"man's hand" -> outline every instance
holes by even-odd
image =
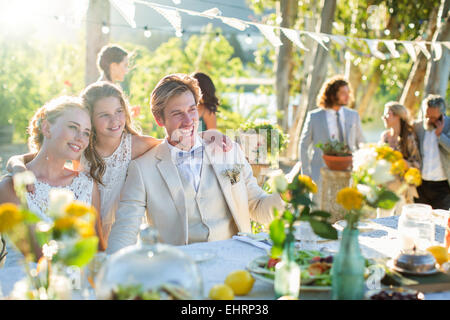
[[[442,120],[437,120],[435,124],[436,126],[436,128],[435,133],[438,138],[441,134],[443,130],[444,126],[444,121]]]
[[[220,132],[216,130],[211,129],[200,133],[202,137],[208,144],[214,144],[214,147],[223,150],[223,152],[227,152],[233,149],[232,141],[230,138]]]

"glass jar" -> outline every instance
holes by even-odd
[[[292,298],[298,298],[299,294],[301,273],[300,266],[295,262],[294,253],[294,242],[292,238],[292,241],[286,241],[281,260],[275,267],[274,290],[276,299],[277,299],[283,296],[288,296]]]
[[[402,252],[418,251],[419,252],[424,251],[434,243],[435,231],[435,226],[432,217],[432,207],[425,204],[407,204],[402,207],[402,212],[398,222],[398,230],[400,238],[400,248]]]
[[[187,255],[180,250],[170,245],[162,244],[157,242],[157,231],[146,225],[141,231],[141,239],[136,245],[125,248],[108,257],[98,273],[95,285],[97,299],[128,300],[175,300],[200,299],[203,292],[202,280],[195,262]]]

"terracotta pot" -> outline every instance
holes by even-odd
[[[322,156],[323,158],[325,163],[330,170],[341,171],[345,171],[349,169],[351,167],[352,163],[352,156],[338,156],[324,155]]]

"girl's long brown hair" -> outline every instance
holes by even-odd
[[[140,135],[139,129],[133,124],[127,100],[122,90],[116,85],[106,81],[100,81],[92,84],[85,88],[81,94],[82,103],[84,107],[86,107],[90,115],[92,123],[92,132],[90,139],[89,147],[85,150],[84,154],[90,165],[90,175],[99,183],[103,185],[102,178],[106,170],[106,165],[104,159],[99,154],[95,148],[95,145],[97,140],[97,136],[94,124],[94,111],[96,102],[103,98],[112,97],[118,98],[126,116],[124,132],[134,135]]]

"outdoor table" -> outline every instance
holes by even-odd
[[[234,270],[245,269],[250,261],[258,257],[267,254],[265,250],[245,242],[233,239],[219,241],[198,243],[177,247],[189,255],[207,253],[214,253],[212,258],[197,263],[203,282],[204,298],[207,299],[209,291],[213,285],[223,283],[227,275]],[[372,230],[360,233],[359,240],[362,253],[366,258],[373,258],[394,257],[398,252],[398,235],[397,230],[398,216],[383,218],[371,220]],[[13,288],[15,282],[24,277],[23,268],[19,265],[20,257],[9,254],[4,267],[0,269],[0,283],[4,296],[8,295]],[[235,296],[236,300],[241,299],[266,300],[275,299],[273,286],[269,283],[256,279],[253,288],[247,296]],[[313,292],[301,291],[299,299],[331,299],[330,292]],[[325,248],[329,251],[339,251],[339,241],[317,242],[317,249]],[[425,299],[430,300],[450,299],[450,290],[445,292],[425,293]],[[440,225],[436,223],[436,241],[443,244],[445,229]]]

